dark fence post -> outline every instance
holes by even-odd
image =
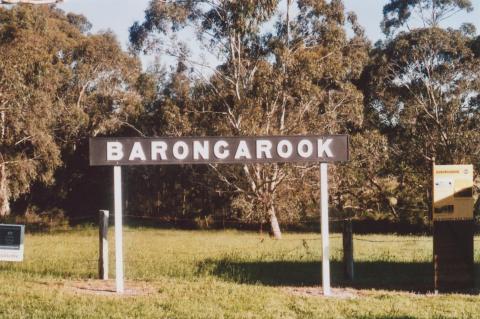
[[[109,259],[108,244],[108,237],[109,215],[109,210],[100,210],[99,213],[99,279],[104,280],[108,280]]]
[[[344,273],[345,279],[350,280],[354,280],[354,270],[353,247],[353,239],[352,222],[349,218],[343,222],[343,251]]]

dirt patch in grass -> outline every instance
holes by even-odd
[[[102,296],[123,297],[129,297],[142,296],[154,294],[158,292],[158,290],[150,284],[145,282],[137,282],[129,281],[125,282],[124,294],[117,294],[116,289],[115,280],[87,280],[85,281],[73,281],[65,282],[64,287],[65,290],[76,294],[86,294]]]
[[[282,287],[281,290],[288,294],[296,296],[307,297],[333,298],[344,299],[354,299],[358,298],[385,295],[399,297],[409,297],[413,298],[417,297],[438,298],[447,294],[424,293],[420,293],[413,291],[409,292],[403,291],[394,291],[384,290],[366,289],[344,288],[331,288],[332,293],[331,296],[324,296],[322,287],[297,287],[289,286],[287,287]],[[468,296],[472,294],[453,294],[459,296]]]
[[[283,287],[282,290],[287,293],[292,295],[306,297],[324,297],[322,287]],[[332,291],[332,295],[325,298],[353,299],[364,295],[361,291],[349,288],[334,288],[330,291]]]

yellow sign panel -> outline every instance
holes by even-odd
[[[435,165],[433,169],[433,220],[466,220],[473,219],[474,200],[473,197],[473,165]]]

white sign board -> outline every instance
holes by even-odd
[[[0,261],[8,261],[19,262],[23,261],[24,251],[24,235],[25,225],[18,225],[0,224]]]

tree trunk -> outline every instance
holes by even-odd
[[[278,221],[278,220],[275,213],[275,207],[272,205],[271,204],[268,211],[270,220],[271,227],[271,231],[274,237],[274,238],[278,240],[282,238],[282,235]]]
[[[5,165],[4,164],[0,164],[0,217],[2,217],[6,216],[10,214],[9,198],[8,194],[7,181]]]

